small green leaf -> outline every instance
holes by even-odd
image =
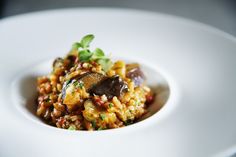
[[[76,81],[72,84],[77,88],[79,83],[80,82]]]
[[[96,122],[94,120],[90,123],[92,123],[92,127],[95,128],[96,126]]]
[[[84,83],[83,82],[79,82],[79,86],[81,90],[84,86]]]
[[[48,98],[47,97],[46,102],[49,102],[50,100],[50,98]]]
[[[83,62],[95,61],[102,66],[102,69],[106,72],[111,68],[113,64],[111,60],[105,56],[104,52],[99,48],[96,48],[92,53],[88,48],[90,44],[94,38],[94,35],[90,34],[82,38],[83,39],[79,42],[81,43],[75,43],[73,46],[73,48],[78,49],[80,48],[79,53],[79,60]]]
[[[76,127],[73,125],[72,125],[67,129],[70,130],[76,130]]]
[[[90,44],[94,38],[94,35],[90,34],[85,36],[81,39],[80,45],[81,44],[83,48],[85,48],[89,47]]]
[[[101,65],[103,70],[106,72],[111,68],[113,64],[110,59],[106,58],[104,59],[99,59],[97,62]]]
[[[87,50],[81,50],[83,51],[79,51],[79,57],[80,61],[85,61],[83,62],[89,61],[89,60],[92,55],[92,53],[91,53]]]
[[[75,49],[76,50],[82,47],[83,46],[79,43],[77,42],[72,45],[72,49]]]
[[[141,106],[141,103],[138,99],[135,103],[135,105],[139,106],[140,104]]]
[[[104,129],[101,125],[97,130],[103,130]]]
[[[105,57],[105,55],[103,51],[99,48],[96,48],[93,53],[93,57],[92,55],[91,60],[101,59]]]
[[[100,114],[100,116],[101,120],[105,120],[106,116],[105,114]]]
[[[77,88],[78,88],[82,89],[84,85],[85,84],[81,81],[77,82],[79,81],[76,81],[72,84]]]
[[[113,106],[113,104],[111,103],[109,103],[109,108],[112,108]]]

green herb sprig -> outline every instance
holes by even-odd
[[[82,89],[84,87],[84,83],[81,81],[76,81],[72,84],[76,87],[75,88],[79,89],[78,88]]]
[[[106,72],[111,68],[113,64],[111,60],[107,57],[105,55],[103,51],[99,48],[97,48],[93,51],[92,52],[89,48],[90,44],[93,40],[95,38],[94,35],[90,34],[89,34],[85,36],[80,40],[82,41],[73,44],[73,49],[77,49],[79,53],[78,52],[79,59],[80,61],[85,62],[91,61],[95,61],[102,66],[102,69]]]
[[[106,116],[105,114],[100,114],[100,116],[101,120],[105,120]]]
[[[76,130],[76,127],[73,125],[72,125],[67,129],[70,130]]]

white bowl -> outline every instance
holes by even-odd
[[[236,102],[235,98],[236,80],[236,41],[234,37],[208,26],[180,18],[167,15],[134,10],[94,8],[78,9],[55,10],[22,15],[3,19],[0,23],[0,69],[1,73],[0,82],[0,101],[1,107],[0,114],[2,118],[0,122],[0,156],[8,157],[15,156],[105,156],[161,156],[192,157],[221,155],[229,152],[230,148],[235,148],[236,140],[236,127],[235,123],[236,117]],[[34,96],[34,85],[30,76],[35,76],[47,73],[50,68],[49,60],[66,54],[72,43],[89,33],[93,33],[96,37],[94,43],[108,53],[132,61],[140,62],[151,84],[159,83],[167,86],[167,94],[163,98],[163,106],[159,112],[157,108],[151,110],[155,114],[142,121],[124,128],[101,131],[69,131],[49,126],[41,122],[29,109],[26,101],[31,101]]]

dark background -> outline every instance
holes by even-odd
[[[14,15],[36,11],[40,11],[44,10],[60,8],[81,7],[110,7],[129,8],[145,10],[158,12],[170,14],[187,18],[201,22],[215,27],[236,36],[236,0],[0,0],[0,18],[5,18]],[[235,153],[232,157],[236,157]]]
[[[184,17],[198,21],[207,24],[211,25],[236,36],[236,0],[0,0],[0,17],[2,18],[18,14],[42,10],[54,9],[58,8],[81,7],[109,7],[130,8],[146,10],[165,13]]]

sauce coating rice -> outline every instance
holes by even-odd
[[[153,94],[150,88],[145,85],[145,78],[143,73],[137,63],[126,64],[124,61],[120,60],[113,62],[106,56],[102,50],[98,48],[93,51],[89,49],[90,42],[94,39],[94,35],[87,35],[79,42],[74,44],[69,53],[63,58],[54,59],[52,72],[47,76],[38,77],[37,82],[38,97],[37,100],[37,110],[36,114],[49,124],[57,127],[72,130],[99,130],[123,127],[133,123],[146,113],[146,107],[153,102]]]

